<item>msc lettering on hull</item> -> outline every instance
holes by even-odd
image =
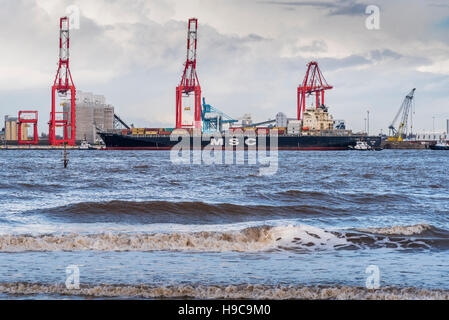
[[[170,136],[171,141],[179,141],[171,150],[170,157],[172,163],[178,165],[185,165],[190,164],[199,165],[203,164],[208,165],[260,165],[259,172],[260,175],[274,175],[278,169],[278,138],[277,131],[273,130],[268,137],[264,134],[260,134],[256,135],[254,131],[243,134],[227,134],[223,136],[220,134],[204,134],[191,137],[187,132],[174,134]],[[209,142],[205,147],[203,142]]]

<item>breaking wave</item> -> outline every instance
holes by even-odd
[[[363,232],[386,235],[404,235],[409,236],[414,235],[418,235],[422,234],[426,232],[432,232],[437,231],[437,228],[427,224],[416,224],[418,225],[406,226],[397,226],[381,228],[377,228],[353,229]]]
[[[264,251],[294,246],[298,248],[317,248],[325,249],[345,245],[346,241],[329,232],[318,228],[297,226],[278,227],[263,226],[248,228],[236,231],[220,232],[213,232],[207,231],[191,233],[159,233],[151,234],[139,233],[135,234],[119,233],[107,233],[83,235],[78,234],[44,235],[35,236],[27,235],[0,235],[0,252],[31,251],[84,251],[88,250],[103,251],[192,251],[223,252],[227,251],[246,252]]]
[[[449,249],[449,231],[445,230],[426,224],[416,224],[418,225],[402,226],[397,226],[378,228],[360,228],[344,233],[347,240],[356,244],[369,247],[381,247],[405,249],[438,249],[445,250]]]
[[[75,234],[15,235],[0,235],[0,252],[47,251],[187,251],[214,252],[253,252],[279,250],[293,250],[299,252],[308,252],[316,250],[331,250],[371,248],[428,249],[449,249],[449,232],[431,226],[423,225],[377,229],[357,229],[341,231],[332,231],[304,225],[294,226],[263,226],[246,228],[241,230],[221,232],[216,231],[157,233],[111,233],[89,234]],[[391,232],[387,235],[379,234],[380,231]]]
[[[152,286],[142,285],[108,285],[104,284],[95,286],[81,285],[79,290],[71,290],[62,285],[19,282],[21,283],[6,283],[0,284],[0,293],[14,295],[37,295],[41,294],[51,295],[108,298],[106,297],[125,298],[161,299],[167,298],[176,299],[251,299],[260,300],[264,299],[287,300],[297,299],[318,300],[366,300],[408,300],[415,299],[438,300],[449,300],[449,290],[432,290],[413,288],[401,288],[387,287],[376,290],[370,290],[360,287],[338,286],[333,287],[317,286],[312,287],[292,286],[244,285],[225,285],[221,286],[207,285]]]
[[[109,202],[83,202],[59,207],[42,209],[25,212],[25,214],[42,214],[51,219],[61,220],[97,222],[113,222],[164,223],[186,223],[190,224],[201,223],[222,223],[250,221],[257,219],[295,218],[306,215],[323,215],[342,214],[346,213],[339,209],[330,209],[322,206],[306,205],[276,206],[254,205],[214,204],[199,202],[179,202],[157,201],[136,202],[132,201],[111,201]]]

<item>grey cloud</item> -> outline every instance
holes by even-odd
[[[372,60],[379,61],[383,60],[387,58],[395,59],[399,59],[403,56],[402,55],[398,53],[388,49],[383,49],[385,50],[374,50],[370,52],[370,57]]]
[[[311,52],[315,53],[320,52],[327,52],[328,50],[327,44],[322,40],[316,40],[311,43],[311,44],[298,47],[299,51],[306,52]]]
[[[333,58],[324,58],[320,59],[320,63],[325,69],[330,70],[334,70],[347,68],[365,65],[368,65],[372,63],[370,60],[360,55],[352,55],[347,57],[339,59]]]
[[[389,49],[385,49],[381,50],[375,50],[362,54],[352,55],[341,59],[333,58],[323,58],[318,61],[328,70],[341,70],[354,67],[366,65],[372,65],[379,62],[383,63],[387,63],[392,60],[398,66],[407,67],[411,68],[420,66],[431,65],[432,63],[429,59],[420,57],[410,56],[405,56]]]
[[[442,3],[429,3],[428,6],[431,7],[447,8],[449,8],[449,4],[445,2],[444,3],[440,2]]]
[[[261,3],[272,4],[276,5],[289,6],[305,6],[314,7],[331,8],[335,8],[336,4],[335,3],[319,1],[295,1],[291,2],[285,1],[261,1]]]
[[[328,15],[332,16],[343,15],[354,16],[358,15],[362,15],[365,13],[366,5],[352,0],[340,0],[335,2],[313,1],[295,1],[291,2],[285,1],[265,1],[260,3],[284,6],[292,8],[295,7],[313,7],[328,10]]]
[[[387,32],[356,33],[352,24],[344,23],[332,16],[365,15],[359,0],[343,1],[266,1],[281,10],[302,10],[304,19],[297,23],[298,15],[285,12],[275,15],[270,23],[255,21],[253,28],[242,29],[240,34],[237,28],[228,29],[213,24],[213,19],[221,16],[214,11],[197,13],[200,21],[198,52],[198,74],[203,91],[209,102],[231,115],[239,116],[243,111],[256,113],[255,118],[263,120],[273,116],[280,110],[294,116],[296,103],[296,87],[303,79],[308,60],[300,54],[283,56],[281,48],[290,48],[299,42],[298,49],[313,57],[315,53],[325,52],[328,57],[317,59],[328,82],[336,87],[329,96],[329,104],[335,106],[336,116],[347,119],[352,127],[358,123],[359,106],[367,100],[367,94],[372,95],[381,110],[383,105],[388,105],[388,99],[396,99],[398,94],[412,86],[433,90],[425,103],[434,106],[438,99],[446,103],[448,76],[416,71],[416,67],[434,64],[438,59],[438,48],[432,51],[436,34],[424,24],[416,23],[416,27],[422,27],[423,33],[410,32],[408,21],[396,18],[413,17],[423,12],[402,12],[394,18],[395,29]],[[72,73],[78,89],[106,94],[109,102],[116,106],[121,116],[138,126],[171,125],[174,117],[175,87],[180,80],[185,54],[186,20],[182,17],[174,17],[164,22],[158,22],[139,14],[141,7],[131,7],[123,0],[123,7],[133,19],[124,19],[114,22],[121,6],[111,7],[111,2],[103,0],[105,11],[112,11],[106,25],[87,5],[81,17],[81,29],[72,33]],[[3,27],[0,31],[3,47],[1,55],[6,71],[1,73],[3,81],[2,108],[4,113],[16,114],[17,105],[36,106],[43,116],[40,125],[44,128],[48,114],[49,88],[55,75],[58,50],[57,13],[29,5],[30,0],[0,1],[6,7],[0,14]],[[251,18],[274,10],[272,5],[262,7],[260,3],[251,7],[246,21],[239,17],[230,21],[253,26]],[[346,50],[334,51],[336,39]],[[349,54],[344,58],[331,58],[338,54]],[[29,84],[31,72],[37,79]],[[18,68],[11,71],[5,63]],[[65,0],[66,4],[81,1]],[[382,21],[388,26],[387,15]],[[242,9],[236,6],[235,11],[240,13]],[[429,48],[424,53],[420,47]]]
[[[345,15],[354,16],[365,15],[366,5],[363,4],[350,1],[344,1],[341,6],[338,6],[329,13],[329,15],[335,15],[333,16],[340,15]]]
[[[259,35],[255,34],[251,34],[246,37],[246,38],[251,41],[260,41],[269,40]]]

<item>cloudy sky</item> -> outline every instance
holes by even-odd
[[[15,115],[19,109],[39,110],[40,114],[40,130],[47,130],[50,107],[50,88],[56,72],[58,56],[58,19],[66,13],[67,7],[75,5],[80,9],[80,29],[71,31],[71,70],[77,89],[104,94],[124,120],[137,126],[175,126],[175,88],[180,80],[185,56],[187,18],[199,18],[198,73],[203,93],[209,103],[236,118],[250,112],[254,120],[267,120],[280,111],[291,117],[296,116],[296,88],[303,79],[308,61],[317,60],[327,80],[335,88],[327,93],[327,104],[335,118],[344,119],[353,130],[363,129],[366,111],[370,109],[372,133],[385,132],[407,93],[416,86],[415,130],[432,130],[434,116],[436,129],[444,130],[444,119],[449,118],[449,5],[447,0],[357,0],[319,1],[209,0],[0,0],[0,37],[2,49],[0,53],[0,116],[8,114]],[[369,17],[364,11],[369,4],[380,7],[380,30],[368,30],[364,21]]]

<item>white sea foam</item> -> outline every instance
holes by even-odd
[[[430,225],[426,224],[416,224],[418,225],[404,226],[396,226],[380,228],[365,228],[355,229],[356,231],[371,233],[387,235],[403,235],[407,236],[416,235],[422,234],[423,232],[428,231],[434,229],[434,227]]]
[[[431,248],[432,246],[447,247],[447,236],[441,235],[437,237],[420,239],[419,235],[428,230],[435,230],[432,226],[422,224],[413,226],[396,226],[388,228],[377,228],[351,229],[357,233],[340,230],[332,231],[306,225],[246,226],[240,225],[240,229],[235,229],[236,225],[211,226],[203,230],[197,227],[189,228],[173,227],[170,232],[125,232],[121,231],[83,234],[73,232],[62,234],[55,233],[43,234],[6,234],[0,235],[0,252],[48,251],[175,251],[224,252],[255,252],[275,250],[294,250],[298,251],[331,250],[345,248],[385,247],[394,248]],[[382,237],[377,235],[395,235],[400,238]],[[417,235],[413,238],[406,238],[411,235]]]
[[[91,286],[81,285],[80,290],[71,290],[62,285],[31,283],[2,283],[0,287],[0,293],[14,295],[37,295],[42,294],[51,295],[74,296],[88,297],[145,298],[150,299],[173,298],[218,299],[274,299],[278,300],[295,299],[321,300],[325,299],[346,300],[356,299],[385,300],[433,299],[444,300],[449,300],[449,290],[430,290],[414,288],[397,288],[387,287],[376,290],[370,290],[359,287],[338,286],[332,287],[273,286],[265,285],[228,285],[218,286],[208,285],[151,286],[143,285],[99,285]]]
[[[324,250],[347,244],[345,239],[322,229],[309,226],[267,226],[251,227],[240,230],[220,232],[216,231],[159,233],[112,233],[90,234],[86,235],[73,233],[69,234],[27,235],[0,235],[0,252],[39,251],[84,251],[88,250],[105,251],[203,251],[221,252],[226,251],[248,252],[272,250],[278,248],[292,248],[310,250],[317,249]]]

